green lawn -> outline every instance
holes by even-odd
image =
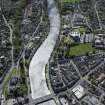
[[[79,2],[81,0],[59,0],[60,3],[66,3],[64,2],[72,3]]]
[[[85,44],[80,44],[70,48],[68,51],[69,51],[69,55],[79,55],[84,54],[95,51],[99,51],[98,50],[92,47],[92,43],[87,43]]]
[[[72,4],[77,3],[81,0],[58,0],[58,3],[61,9],[64,9],[62,8],[66,6],[64,6],[65,4],[66,3],[71,3]],[[67,11],[66,9],[65,11]]]
[[[86,29],[81,27],[82,28],[78,28],[72,30],[75,32],[77,32],[81,33],[86,32]]]

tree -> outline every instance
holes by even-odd
[[[27,94],[27,86],[25,84],[21,84],[16,90],[16,95],[19,96],[23,96]]]

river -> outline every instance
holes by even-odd
[[[30,63],[29,70],[29,75],[31,88],[32,96],[33,99],[39,98],[46,95],[50,94],[50,90],[48,90],[47,83],[46,84],[45,69],[46,65],[48,62],[52,53],[58,37],[59,36],[60,26],[60,17],[59,12],[55,4],[55,1],[53,0],[47,0],[48,6],[48,12],[50,23],[50,30],[48,36],[35,53]]]

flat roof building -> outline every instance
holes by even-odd
[[[82,98],[84,96],[85,92],[84,91],[84,87],[80,86],[82,85],[77,85],[76,87],[72,89],[72,91],[77,98],[78,99]]]

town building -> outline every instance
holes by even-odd
[[[85,94],[84,89],[85,88],[80,85],[77,85],[76,87],[72,89],[72,91],[77,98],[77,99],[81,99]]]
[[[103,33],[99,33],[95,35],[95,47],[98,48],[105,48],[105,34]]]

